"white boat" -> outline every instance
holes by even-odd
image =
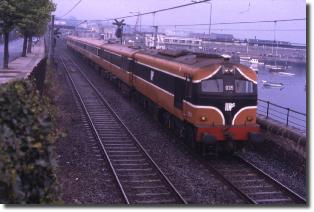
[[[267,69],[271,72],[284,72],[285,70],[286,69],[282,66],[272,65],[267,65],[266,68],[269,68]]]
[[[231,58],[231,55],[225,54],[220,55],[224,58],[229,59]]]
[[[259,60],[254,58],[252,58],[248,61],[252,64],[259,64]]]
[[[270,82],[263,80],[262,80],[264,88],[265,87],[269,87],[280,88],[284,87],[284,84],[282,83],[278,83]]]
[[[294,73],[286,72],[278,72],[278,74],[288,76],[294,76],[295,74]]]

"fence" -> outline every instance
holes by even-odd
[[[303,132],[306,132],[306,114],[287,108],[277,105],[268,101],[263,101],[265,100],[258,99],[258,105],[257,114],[263,116],[267,119],[269,118],[280,122],[284,124],[288,127],[289,126],[298,129]]]
[[[45,56],[33,70],[30,76],[31,80],[32,78],[34,82],[38,91],[40,92],[40,94],[41,96],[44,88],[45,77],[46,75],[46,69],[47,59]]]

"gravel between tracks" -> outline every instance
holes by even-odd
[[[57,178],[61,188],[61,195],[62,199],[65,204],[111,204],[124,202],[123,201],[118,194],[112,191],[112,184],[114,180],[110,178],[104,178],[104,174],[107,170],[105,161],[101,160],[99,156],[100,154],[95,148],[95,144],[90,142],[88,135],[84,129],[81,116],[74,98],[71,91],[68,86],[64,72],[59,68],[59,70],[55,72],[54,82],[59,89],[58,94],[54,99],[55,104],[58,106],[60,113],[58,120],[59,128],[65,130],[67,137],[57,142],[56,146],[58,167],[57,170]]]

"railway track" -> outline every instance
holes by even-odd
[[[125,125],[98,91],[76,64],[70,59],[65,56],[61,56],[60,59],[79,100],[83,109],[87,116],[90,125],[102,151],[106,158],[124,199],[126,204],[187,204],[187,203],[169,180],[130,131]]]
[[[270,176],[265,173],[261,170],[252,164],[242,158],[238,156],[218,158],[209,158],[210,169],[229,186],[243,198],[247,203],[256,204],[276,204],[280,205],[287,204],[306,204],[306,200]],[[208,165],[208,159],[207,162]]]

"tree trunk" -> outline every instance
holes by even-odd
[[[22,57],[26,57],[27,45],[27,39],[28,39],[27,35],[24,35],[23,49],[22,53]]]
[[[4,50],[3,63],[3,67],[4,69],[8,69],[9,59],[9,32],[4,32]]]
[[[32,51],[32,36],[29,36],[28,39],[28,44],[27,53],[31,53]]]

